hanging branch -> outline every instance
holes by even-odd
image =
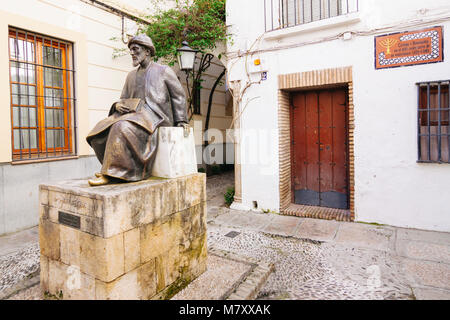
[[[197,88],[201,88],[202,77],[205,71],[209,68],[214,57],[214,55],[207,53],[202,53],[198,67],[197,71],[193,70],[191,74],[188,74],[186,79],[188,92],[188,109],[190,113],[189,121],[193,118],[194,112],[194,99]],[[188,79],[192,77],[192,86],[189,90],[189,83]]]
[[[213,98],[214,93],[217,87],[226,73],[226,69],[225,68],[216,80],[212,88],[210,93],[209,98],[207,113],[205,123],[205,127],[204,131],[205,133],[208,131],[209,127],[209,123],[211,110]],[[209,142],[208,138],[207,140],[206,138],[205,146],[208,146]]]

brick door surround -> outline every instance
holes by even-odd
[[[349,157],[349,184],[350,220],[354,222],[355,216],[354,187],[355,183],[354,170],[354,113],[353,86],[352,67],[343,67],[299,73],[278,75],[278,114],[279,136],[279,174],[280,212],[285,214],[306,216],[314,218],[326,218],[330,216],[325,210],[310,210],[313,214],[308,213],[302,214],[292,208],[292,199],[293,197],[291,179],[291,130],[290,107],[290,93],[293,91],[321,89],[325,88],[346,86],[348,89],[348,111]],[[345,220],[345,216],[339,211],[330,210],[331,215],[338,220]]]

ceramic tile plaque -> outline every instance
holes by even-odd
[[[443,42],[443,27],[434,27],[416,31],[392,34],[375,37],[375,65],[376,69],[380,69],[415,65],[440,62],[444,61]]]

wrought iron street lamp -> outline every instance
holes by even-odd
[[[189,47],[187,41],[183,41],[181,48],[177,49],[178,55],[178,62],[180,70],[184,71],[186,75],[186,85],[188,89],[188,99],[189,105],[188,109],[192,111],[192,115],[194,114],[194,110],[192,110],[193,98],[194,93],[189,89],[189,79],[192,75],[193,82],[193,86],[192,90],[193,92],[196,86],[195,77],[195,72],[194,68],[196,56],[198,50],[195,50]]]
[[[194,69],[194,66],[196,55],[198,51],[193,49],[188,46],[188,42],[187,41],[183,41],[182,45],[183,45],[181,48],[177,49],[178,53],[178,61],[180,69],[188,74],[188,73]]]

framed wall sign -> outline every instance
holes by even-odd
[[[262,72],[261,76],[261,80],[264,81],[268,80],[267,79],[267,72]]]
[[[380,69],[423,64],[440,62],[444,61],[443,40],[443,27],[434,27],[417,31],[391,34],[379,36],[375,37],[375,68]]]

